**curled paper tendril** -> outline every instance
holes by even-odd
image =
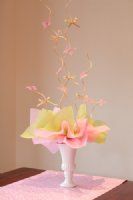
[[[70,82],[74,85],[80,86],[79,82],[80,81],[81,82],[82,92],[76,92],[75,96],[77,101],[78,100],[79,100],[86,104],[93,105],[92,111],[94,112],[95,108],[97,105],[101,106],[105,104],[104,100],[95,100],[89,97],[87,89],[87,79],[89,75],[89,73],[92,67],[93,67],[92,63],[87,52],[87,59],[88,67],[85,68],[87,69],[81,72],[79,77],[79,81],[76,81],[76,76],[71,74],[70,69],[71,68],[67,66],[66,61],[66,57],[70,56],[74,56],[72,55],[75,54],[76,48],[72,46],[72,40],[70,34],[69,29],[73,26],[80,28],[79,24],[78,23],[78,18],[69,16],[64,20],[65,26],[65,28],[63,28],[55,30],[52,28],[52,9],[47,5],[45,5],[45,7],[48,11],[48,16],[47,20],[43,21],[42,26],[50,32],[50,38],[53,43],[53,48],[58,60],[58,65],[56,73],[57,79],[59,83],[59,85],[57,89],[62,93],[60,98],[59,99],[58,103],[54,103],[51,99],[51,97],[45,97],[45,95],[37,90],[37,88],[32,88],[32,91],[40,96],[38,100],[39,102],[36,107],[42,106],[46,106],[49,104],[59,106],[60,108],[63,106],[63,102],[67,97],[69,93],[68,86]],[[61,42],[62,40],[64,48],[61,52],[57,44]],[[72,1],[73,0],[67,0],[65,6],[66,10],[68,8]]]
[[[66,8],[68,8],[70,5],[72,1],[73,0],[67,0],[65,7]]]
[[[38,98],[39,104],[38,102],[37,107],[44,106],[42,105],[46,106],[45,105],[47,106],[49,104],[50,104],[54,106],[57,106],[57,104],[52,101],[50,97],[46,97],[43,93],[39,92],[36,86],[27,86],[26,89],[29,90],[29,91],[34,93],[38,95],[39,96],[41,97]]]

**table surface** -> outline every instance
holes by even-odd
[[[125,182],[119,186],[97,198],[95,199],[98,200],[133,200],[133,182],[129,181],[127,181]],[[4,186],[11,183],[21,180],[25,178],[27,178],[31,176],[36,175],[44,171],[44,170],[29,168],[20,168],[11,171],[0,174],[0,186]]]

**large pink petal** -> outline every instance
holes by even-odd
[[[33,138],[32,140],[34,144],[40,144],[46,147],[51,153],[55,153],[59,150],[58,145],[56,141],[52,141],[40,138]]]
[[[72,132],[70,128],[70,125],[68,121],[63,121],[61,126],[62,132],[63,133],[65,137],[74,138],[74,134]]]
[[[75,137],[78,138],[83,137],[85,133],[86,135],[87,133],[86,131],[87,127],[88,123],[87,125],[87,119],[83,119],[81,120],[77,120],[77,124],[76,122],[75,124],[77,131],[75,129]]]
[[[98,134],[93,132],[89,132],[88,137],[88,142],[94,142],[96,139],[98,135]]]
[[[104,125],[95,127],[96,128],[98,132],[108,132],[110,129],[108,126]]]
[[[63,136],[62,132],[56,132],[44,130],[39,129],[35,129],[34,134],[37,138],[38,137],[48,140],[56,140],[63,137],[64,135]]]
[[[77,138],[66,138],[65,136],[64,140],[64,144],[65,143],[71,147],[72,148],[80,148],[86,145],[88,138],[87,132],[85,130],[83,137]]]
[[[87,129],[88,135],[88,141],[90,142],[94,142],[99,134],[103,132],[106,132],[110,130],[108,126],[104,125],[100,126],[96,126],[88,125]]]
[[[88,125],[87,127],[87,131],[92,133],[97,134],[102,132],[106,132],[110,130],[109,127],[105,125],[97,126]]]

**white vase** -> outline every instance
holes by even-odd
[[[61,168],[64,172],[64,182],[61,183],[60,186],[65,187],[72,188],[70,187],[75,187],[76,185],[73,181],[73,173],[76,166],[75,163],[76,149],[74,149],[65,144],[59,144],[60,154],[61,152],[62,163]]]

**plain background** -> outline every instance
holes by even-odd
[[[77,53],[70,62],[73,67],[75,72],[78,73],[83,69],[86,62],[85,55],[88,51],[94,63],[94,67],[89,77],[88,88],[91,96],[97,98],[105,98],[109,103],[102,108],[97,110],[96,118],[104,119],[111,128],[107,141],[104,145],[89,144],[84,148],[79,150],[77,154],[77,171],[85,173],[130,179],[133,180],[133,108],[132,104],[133,100],[133,0],[73,0],[69,12],[73,16],[78,16],[81,27],[80,31],[76,29],[72,29],[73,46],[77,48]],[[0,35],[0,92],[1,90],[0,102],[0,172],[10,170],[16,167],[34,167],[44,169],[60,169],[61,162],[59,153],[53,155],[41,146],[34,146],[31,141],[20,138],[20,134],[25,130],[29,123],[29,112],[31,107],[36,107],[37,99],[25,91],[25,86],[35,84],[48,95],[58,99],[59,94],[54,88],[58,86],[55,74],[57,67],[57,60],[52,50],[51,42],[48,39],[49,35],[43,29],[41,25],[42,21],[47,18],[47,12],[43,3],[38,0],[0,0]],[[64,10],[65,0],[44,0],[44,2],[51,6],[54,12],[53,24],[56,29],[59,28],[67,14]]]

